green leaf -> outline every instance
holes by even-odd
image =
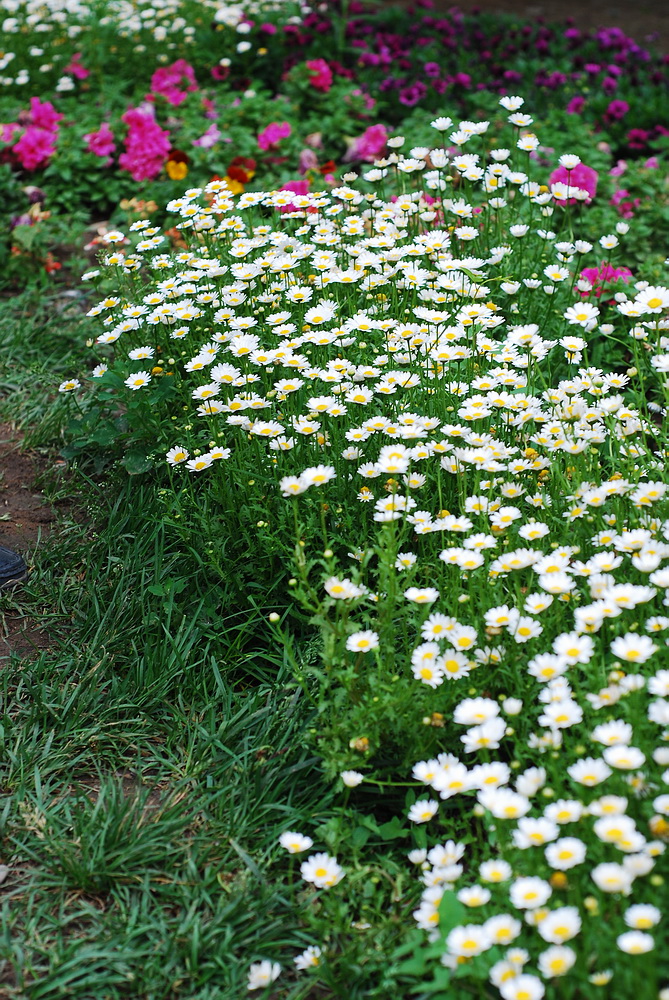
[[[367,828],[363,826],[357,826],[354,830],[351,836],[351,841],[354,847],[363,847],[369,839],[371,835],[371,831]]]
[[[452,891],[446,891],[443,896],[439,906],[439,927],[442,932],[447,933],[455,927],[461,924],[465,921],[465,915],[466,911],[464,906],[457,898],[456,894]]]
[[[126,469],[129,475],[138,475],[143,473],[152,468],[153,464],[152,460],[148,458],[145,452],[137,450],[133,450],[128,452],[120,462]]]
[[[394,816],[391,820],[378,827],[378,833],[383,840],[390,840],[407,837],[410,831],[404,827],[401,820],[398,816]]]

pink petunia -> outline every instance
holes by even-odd
[[[55,151],[56,133],[31,125],[12,148],[13,151],[18,158],[23,168],[27,170],[34,170],[46,164]]]
[[[5,143],[13,141],[15,133],[21,131],[21,126],[15,122],[13,123],[5,123],[7,124],[0,123],[0,143]]]
[[[272,122],[258,135],[257,140],[259,148],[266,151],[276,146],[283,138],[287,138],[291,133],[291,125],[287,122]]]
[[[576,167],[570,170],[562,166],[553,171],[549,178],[549,185],[560,183],[574,189],[587,190],[588,196],[584,204],[590,204],[596,195],[598,176],[597,171],[580,162]],[[576,204],[577,198],[560,199],[566,204]]]
[[[363,134],[352,140],[344,156],[344,162],[357,161],[363,161],[372,162],[382,156],[386,148],[388,134],[383,124],[377,124],[368,127]]]
[[[49,101],[42,102],[36,97],[32,97],[30,103],[30,116],[32,124],[49,132],[56,132],[58,129],[58,124],[64,116],[62,113],[58,113]]]
[[[80,80],[86,79],[90,75],[90,71],[85,68],[80,62],[82,53],[75,53],[72,57],[70,63],[65,67],[64,72],[70,74]]]
[[[327,62],[321,58],[307,61],[306,65],[310,73],[310,83],[311,87],[321,92],[326,93],[330,90],[333,80],[332,72]]]
[[[641,198],[630,198],[630,192],[623,188],[619,188],[614,194],[610,200],[610,204],[616,207],[618,214],[625,218],[633,218],[641,203]]]
[[[188,93],[198,89],[193,67],[182,58],[167,67],[161,67],[154,72],[151,79],[151,93],[163,96],[168,103],[174,106],[180,105],[186,98]],[[186,83],[186,90],[180,89]]]
[[[198,138],[192,141],[194,146],[207,149],[212,147],[218,142],[222,140],[228,142],[232,140],[223,137],[223,134],[218,127],[216,123],[212,123],[206,131]]]
[[[597,298],[601,297],[606,290],[605,286],[620,281],[628,283],[633,276],[631,271],[626,267],[615,267],[603,261],[598,267],[585,268],[580,272],[580,277],[585,279],[593,286],[592,291]],[[592,293],[588,292],[582,292],[580,296],[585,297]]]
[[[97,132],[89,133],[83,136],[88,151],[100,157],[108,157],[115,151],[116,147],[113,134],[107,122],[103,122]]]
[[[130,127],[125,140],[126,151],[119,156],[119,166],[130,173],[134,180],[138,181],[155,178],[161,171],[171,147],[169,135],[169,131],[162,129],[155,120],[151,112],[131,107],[122,117],[122,121]]]

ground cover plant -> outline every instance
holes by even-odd
[[[9,996],[268,997],[577,998],[666,998],[666,931],[663,909],[669,817],[668,678],[667,332],[666,167],[661,157],[622,163],[600,133],[566,132],[561,143],[520,96],[483,94],[464,117],[444,101],[436,118],[414,109],[395,130],[386,120],[382,146],[335,170],[332,184],[274,188],[184,177],[152,213],[135,203],[126,223],[99,234],[99,259],[68,298],[25,296],[3,305],[8,354],[3,387],[35,446],[56,445],[77,471],[44,484],[52,497],[75,491],[85,518],[65,520],[60,537],[38,560],[26,594],[2,597],[6,612],[49,617],[55,648],[3,671],[3,847],[9,867],[0,952]],[[281,121],[266,142],[285,141]]]

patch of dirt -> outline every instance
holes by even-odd
[[[22,435],[9,423],[0,423],[0,544],[20,553],[30,568],[36,548],[46,539],[56,519],[55,510],[35,486],[35,480],[49,467],[49,462],[36,452],[22,449]],[[21,610],[21,584],[13,589],[2,591],[0,601],[8,607],[0,613],[0,663],[12,653],[28,656],[49,646],[49,634]]]
[[[641,45],[652,44],[664,52],[669,52],[669,3],[661,0],[636,0],[632,3],[615,0],[551,0],[455,0],[434,0],[434,9],[443,12],[455,7],[468,14],[482,11],[515,15],[527,22],[565,23],[569,18],[576,27],[586,31],[595,30],[602,27],[619,27]]]

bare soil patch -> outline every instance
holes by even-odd
[[[30,568],[37,549],[52,529],[56,519],[55,510],[36,486],[36,479],[49,468],[49,460],[34,450],[22,450],[22,435],[9,423],[0,423],[0,544],[19,552]],[[49,646],[49,635],[38,623],[21,611],[21,585],[5,593],[1,603],[8,606],[0,612],[0,662],[12,653],[28,656]]]

